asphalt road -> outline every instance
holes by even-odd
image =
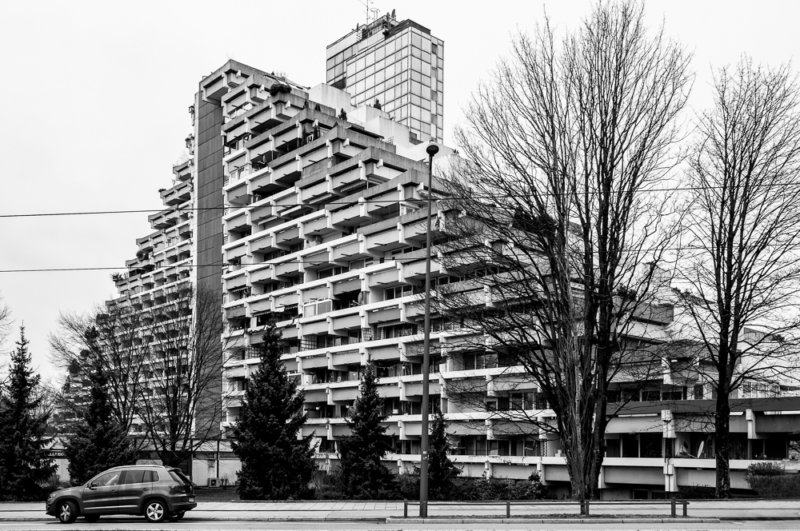
[[[384,531],[417,530],[429,529],[436,530],[510,530],[543,529],[566,530],[571,529],[594,530],[616,530],[639,529],[643,530],[672,529],[690,530],[735,529],[798,529],[799,522],[795,520],[780,521],[746,520],[714,523],[689,524],[678,521],[674,523],[632,523],[628,524],[614,523],[604,524],[595,522],[583,524],[545,524],[517,523],[449,524],[445,522],[438,524],[400,524],[396,523],[382,524],[366,522],[260,522],[205,520],[187,517],[180,522],[156,525],[147,523],[143,518],[105,518],[95,524],[89,524],[80,519],[71,525],[60,524],[54,519],[40,522],[0,521],[0,529],[12,529],[28,531],[54,531],[60,529],[72,531],[85,530],[95,531],[108,530],[234,530],[242,531],[253,530],[369,530]]]

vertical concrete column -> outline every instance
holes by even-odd
[[[664,466],[663,468],[665,492],[677,492],[677,483],[673,459],[675,452],[675,441],[676,437],[674,419],[672,411],[667,409],[661,411],[661,416],[663,424],[663,438]]]

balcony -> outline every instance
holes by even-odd
[[[344,261],[365,253],[362,253],[362,242],[358,239],[358,235],[352,235],[354,236],[348,237],[349,241],[341,242],[332,247],[331,259],[334,261]]]
[[[297,292],[291,292],[278,295],[274,295],[275,307],[293,306],[298,304],[298,297]]]
[[[236,259],[240,259],[247,254],[247,248],[245,240],[239,240],[223,247],[223,259],[226,263]]]
[[[267,294],[263,295],[257,295],[252,298],[254,299],[250,301],[248,305],[250,315],[254,315],[272,310],[273,306],[272,302],[272,298]]]
[[[366,236],[366,244],[367,248],[371,249],[388,250],[392,248],[402,247],[403,243],[400,238],[400,234],[396,226],[392,226],[381,231]]]
[[[310,187],[301,189],[301,201],[305,203],[317,200],[331,194],[330,183],[327,179]]]
[[[244,206],[249,202],[249,194],[247,182],[243,181],[236,182],[229,182],[225,187],[225,196],[229,204]]]
[[[392,267],[391,269],[375,272],[368,275],[368,286],[371,288],[385,288],[405,284],[404,279],[401,274],[402,270],[396,267]]]
[[[348,226],[356,225],[370,220],[371,219],[367,211],[367,207],[366,203],[360,202],[354,204],[351,206],[335,211],[331,213],[331,222],[333,225]]]
[[[239,231],[249,226],[249,222],[247,216],[247,210],[239,208],[240,209],[229,209],[233,211],[223,217],[224,229],[225,232],[235,231]]]
[[[347,190],[352,189],[354,184],[364,180],[363,168],[354,168],[337,175],[331,176],[330,189],[335,192],[342,193],[346,193]]]
[[[249,277],[251,283],[253,284],[267,282],[272,282],[277,280],[274,274],[274,266],[270,265],[266,265],[259,269],[251,269]]]
[[[339,387],[331,388],[331,400],[334,402],[351,402],[357,398],[360,394],[360,391],[357,380],[346,387]]]
[[[304,265],[306,270],[312,270],[321,268],[330,264],[330,254],[328,249],[323,248],[306,255],[303,258]]]
[[[163,211],[147,216],[152,228],[158,230],[163,230],[177,224],[180,218],[178,210],[171,209]]]
[[[341,367],[353,365],[361,365],[363,357],[362,354],[359,350],[349,350],[351,351],[337,352],[332,353],[331,364],[333,366],[341,366]]]
[[[276,244],[287,247],[301,242],[300,229],[297,225],[290,227],[285,229],[275,234],[276,240]]]
[[[272,168],[268,166],[252,173],[249,183],[251,193],[256,193],[264,196],[268,196],[283,190],[287,188],[287,186],[276,181]]]
[[[320,213],[313,218],[303,222],[303,231],[306,236],[313,236],[320,235],[333,230],[330,221],[330,214],[326,211],[320,211]]]
[[[165,205],[173,206],[187,201],[191,199],[192,184],[186,182],[181,182],[173,187],[160,192],[161,198]]]

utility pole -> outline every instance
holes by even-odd
[[[429,417],[429,380],[430,358],[430,310],[431,288],[431,250],[432,244],[431,240],[432,224],[432,183],[433,159],[440,149],[432,140],[425,150],[429,156],[429,166],[427,208],[426,260],[425,285],[424,333],[422,376],[421,433],[420,489],[420,517],[428,517],[428,483],[429,435],[428,431]]]

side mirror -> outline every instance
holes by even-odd
[[[95,489],[97,486],[96,482],[90,482],[87,487],[91,490]]]

